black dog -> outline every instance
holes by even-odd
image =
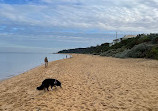
[[[45,79],[42,83],[42,85],[38,87],[37,86],[37,90],[43,90],[44,88],[44,91],[46,87],[49,92],[49,87],[50,85],[52,90],[53,86],[57,87],[55,86],[60,86],[62,89],[61,84],[61,82],[55,79]]]

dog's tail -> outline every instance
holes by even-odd
[[[42,85],[36,88],[38,90],[43,90],[44,88],[44,86]]]

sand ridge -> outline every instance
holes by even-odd
[[[122,59],[107,57],[102,57],[98,56],[73,54],[73,57],[71,58],[60,60],[49,63],[48,68],[44,68],[44,65],[33,69],[29,71],[9,79],[2,81],[0,87],[0,110],[15,111],[120,111],[124,110],[135,111],[158,111],[158,61],[154,60],[140,59]],[[55,78],[61,81],[63,89],[59,87],[48,92],[41,91],[37,91],[36,88],[37,86],[41,85],[41,82],[46,78]]]

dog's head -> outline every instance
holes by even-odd
[[[61,82],[57,80],[55,80],[54,85],[56,86],[60,86],[61,88]]]

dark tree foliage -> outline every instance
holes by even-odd
[[[109,43],[103,43],[103,44],[95,46],[93,46],[86,48],[79,48],[64,50],[57,52],[59,53],[75,53],[88,54],[101,54],[99,53],[104,52],[108,50],[109,48]]]
[[[110,56],[117,57],[115,56],[128,57],[138,57],[147,58],[158,59],[158,33],[154,34],[152,33],[150,34],[138,34],[135,38],[131,38],[123,40],[120,42],[115,44],[110,47],[109,44],[110,43],[104,43],[100,45],[88,47],[86,48],[80,48],[64,50],[57,52],[60,53],[75,53],[88,54],[92,54],[106,56]]]

